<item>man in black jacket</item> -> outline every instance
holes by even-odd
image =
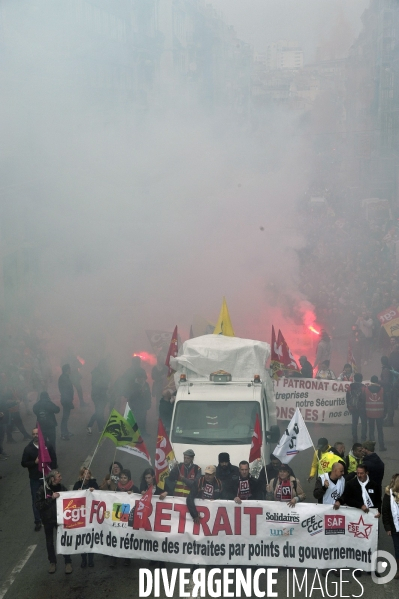
[[[345,505],[360,509],[366,513],[368,513],[370,508],[376,508],[378,512],[375,517],[379,517],[381,512],[381,487],[369,478],[367,467],[363,463],[356,468],[356,476],[347,482],[346,481],[345,489],[340,498],[336,500],[333,507],[337,510],[341,505]]]
[[[230,458],[229,453],[225,452],[221,452],[218,457],[218,465],[216,468],[216,477],[222,482],[223,486],[234,477],[239,477],[239,469],[237,466],[230,464]]]
[[[61,423],[61,439],[65,440],[69,440],[72,435],[68,430],[68,422],[71,410],[74,408],[73,402],[74,396],[74,388],[70,378],[71,368],[69,364],[65,364],[62,368],[62,373],[58,380],[58,384],[61,400],[61,404],[63,408],[63,413]]]
[[[56,499],[60,496],[60,492],[67,491],[66,487],[61,484],[62,478],[60,473],[54,469],[45,477],[46,487],[42,484],[37,492],[36,499],[36,506],[39,511],[43,523],[46,539],[47,552],[50,565],[48,572],[52,574],[56,572],[56,557],[54,545],[53,534],[54,529],[57,529],[57,518]],[[64,555],[65,567],[65,573],[68,574],[72,573],[71,557],[68,555]]]
[[[52,402],[48,393],[44,391],[40,395],[40,399],[33,405],[33,411],[36,416],[46,442],[47,440],[55,451],[56,445],[56,430],[57,422],[55,417],[60,411],[59,406]]]
[[[249,464],[246,460],[239,463],[239,475],[233,477],[225,483],[223,490],[223,499],[234,500],[236,504],[241,504],[243,500],[253,499],[251,500],[262,499],[258,481],[249,474]]]
[[[43,475],[38,468],[38,447],[38,430],[36,427],[32,432],[32,440],[24,449],[21,462],[21,466],[28,469],[32,501],[32,506],[34,517],[35,531],[39,531],[41,528],[41,520],[39,512],[36,506],[36,494],[41,485],[43,488]],[[57,460],[55,452],[52,446],[48,443],[47,447],[52,461],[51,466],[52,469],[57,467]]]
[[[363,459],[362,463],[366,466],[371,480],[378,484],[381,490],[385,466],[383,462],[379,456],[374,452],[375,446],[375,441],[366,441],[362,444],[363,452]]]
[[[313,368],[311,364],[308,360],[306,356],[300,356],[299,360],[301,367],[300,373],[302,377],[307,378],[313,378]]]

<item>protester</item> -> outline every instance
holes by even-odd
[[[137,493],[139,494],[140,492],[137,486],[134,485],[134,481],[132,480],[131,471],[128,469],[123,469],[120,474],[119,480],[117,483],[116,491],[118,492]]]
[[[384,426],[388,426],[390,427],[394,426],[393,419],[394,415],[394,411],[393,388],[394,379],[389,360],[387,356],[381,356],[381,362],[382,368],[380,378],[380,383],[383,389],[384,400],[386,417],[383,423]]]
[[[302,377],[307,378],[313,378],[313,368],[311,364],[308,360],[306,356],[300,356],[299,361],[299,362],[301,366],[300,373]]]
[[[353,382],[354,378],[354,376],[351,364],[347,363],[344,366],[342,373],[337,377],[337,380]]]
[[[399,474],[397,473],[392,476],[389,486],[386,487],[382,502],[382,519],[385,530],[392,539],[394,547],[394,553],[396,560],[398,569],[394,577],[395,579],[399,579]]]
[[[270,462],[266,466],[261,469],[258,479],[261,489],[266,489],[266,486],[270,481],[278,476],[279,470],[282,462],[276,457],[272,454],[270,454]],[[290,471],[290,475],[295,476],[293,470],[289,465]]]
[[[144,470],[144,471],[141,477],[139,492],[143,495],[152,487],[154,496],[159,496],[159,500],[164,500],[168,493],[164,490],[157,486],[156,481],[155,472],[153,468],[148,468]]]
[[[166,385],[167,381],[168,372],[168,368],[165,364],[165,357],[162,353],[157,356],[157,363],[152,369],[151,373],[151,377],[153,381],[152,388],[152,397],[157,399],[161,398],[162,393]]]
[[[50,565],[48,572],[51,574],[55,573],[57,561],[54,546],[53,531],[57,529],[57,518],[56,499],[60,497],[60,493],[67,491],[66,487],[61,484],[62,478],[59,470],[53,469],[45,478],[45,486],[41,483],[36,495],[36,507],[43,523],[46,540],[47,552]],[[64,554],[65,570],[66,575],[72,573],[72,568],[71,557]]]
[[[73,436],[68,429],[68,423],[71,411],[74,407],[73,403],[74,395],[74,388],[70,378],[71,368],[69,364],[65,364],[62,368],[62,373],[58,380],[58,386],[60,394],[63,411],[61,423],[61,440],[69,440]]]
[[[331,358],[331,341],[330,337],[326,331],[322,328],[320,340],[317,347],[314,368],[320,368],[322,364],[326,361],[328,361],[328,366]]]
[[[33,405],[33,412],[36,416],[45,440],[49,442],[55,450],[56,448],[56,433],[57,421],[55,415],[60,412],[60,407],[53,403],[48,393],[45,391],[40,394],[40,399]]]
[[[86,467],[84,466],[80,468],[78,481],[74,483],[73,490],[85,490],[89,489],[91,491],[95,490],[99,490],[98,484],[95,478],[92,477],[92,472]]]
[[[218,455],[218,465],[216,468],[216,476],[224,485],[226,481],[230,481],[234,476],[237,477],[239,476],[239,469],[237,466],[230,464],[230,456],[227,452],[223,452]]]
[[[109,474],[106,475],[102,482],[100,486],[100,490],[105,490],[116,491],[117,487],[123,467],[120,462],[114,461],[109,468]]]
[[[172,469],[168,478],[169,492],[175,496],[180,497],[185,497],[187,498],[192,488],[201,476],[201,469],[198,465],[194,464],[195,453],[191,448],[183,452],[183,463],[180,463]],[[174,489],[171,488],[174,484]]]
[[[271,480],[269,484],[266,488],[266,499],[273,501],[285,501],[289,507],[294,507],[297,503],[306,499],[306,496],[301,486],[299,479],[290,474],[291,470],[289,466],[285,464],[281,464],[279,468],[279,472],[277,477]]]
[[[354,443],[349,453],[345,458],[345,462],[348,474],[355,472],[358,465],[362,462],[363,454],[363,449],[361,443]]]
[[[379,451],[386,451],[384,440],[383,421],[385,413],[384,394],[383,388],[378,383],[378,377],[374,375],[370,378],[371,384],[365,389],[366,397],[366,413],[369,429],[369,440],[374,442],[374,430],[376,425],[379,445]]]
[[[38,429],[36,428],[32,430],[32,439],[28,445],[24,449],[21,461],[21,466],[28,469],[29,478],[32,502],[32,508],[34,517],[35,531],[39,531],[41,528],[41,520],[39,511],[36,505],[36,495],[38,490],[43,484],[43,472],[40,471],[38,466],[39,462],[38,453],[39,455],[39,442]],[[57,467],[57,459],[55,451],[51,445],[47,443],[47,447],[51,460],[50,466],[54,471]]]
[[[196,508],[195,503],[196,498],[204,500],[213,500],[220,499],[222,495],[222,484],[220,480],[216,478],[216,466],[210,465],[205,468],[204,475],[196,479],[187,497],[186,501],[187,507],[195,523],[199,525],[200,519],[199,513]]]
[[[7,443],[16,443],[12,435],[14,428],[16,428],[20,431],[23,436],[23,440],[27,440],[31,438],[29,434],[26,430],[21,417],[20,412],[20,400],[16,397],[14,393],[10,391],[11,392],[6,393],[6,400],[8,404],[8,408],[9,416],[8,423],[6,428],[7,438]]]
[[[321,474],[316,480],[315,487],[313,494],[320,504],[334,504],[336,500],[340,498],[345,488],[344,467],[339,461],[332,466],[331,472],[325,474]]]
[[[376,508],[378,511],[376,517],[380,517],[381,505],[381,486],[370,479],[367,467],[363,463],[356,468],[356,476],[350,480],[346,482],[344,491],[340,498],[337,499],[334,504],[334,509],[339,509],[340,505],[345,505],[360,509],[366,513],[368,513],[370,508]]]
[[[317,445],[317,450],[314,455],[309,476],[308,478],[308,482],[313,479],[315,475],[319,476],[324,473],[330,472],[334,463],[341,461],[344,465],[344,463],[333,451],[326,438],[319,438]]]
[[[363,457],[362,464],[367,468],[370,478],[377,484],[381,487],[384,474],[385,466],[383,462],[379,456],[375,452],[375,442],[371,441],[367,441],[362,444],[363,452]]]
[[[159,416],[161,420],[168,435],[169,435],[171,427],[172,418],[174,406],[174,398],[169,390],[165,390],[160,400],[159,405]]]
[[[234,500],[235,503],[240,504],[245,500],[254,499],[263,499],[262,492],[260,488],[259,481],[250,475],[249,468],[249,464],[246,460],[239,463],[239,475],[232,475],[231,478],[227,479],[223,482],[223,493],[222,498],[230,500]]]
[[[89,490],[91,491],[99,489],[96,479],[92,477],[91,471],[86,467],[81,467],[79,473],[79,478],[77,482],[76,481],[73,487],[73,490]],[[81,568],[86,568],[87,566],[94,567],[94,553],[81,553]]]
[[[143,369],[140,370],[136,377],[132,392],[128,400],[129,406],[134,415],[140,431],[142,434],[146,434],[146,415],[151,406],[151,394],[149,386],[146,380],[147,376],[145,371],[141,372]]]
[[[356,324],[361,332],[362,334],[361,341],[362,339],[363,348],[362,353],[365,365],[368,361],[370,359],[370,355],[372,346],[373,330],[374,327],[373,320],[370,315],[367,311],[363,311],[361,316],[357,319]]]
[[[111,377],[107,362],[104,358],[98,364],[92,371],[92,385],[91,396],[95,409],[94,413],[89,420],[87,427],[87,432],[92,435],[92,428],[95,422],[97,422],[98,431],[102,432],[105,426],[104,411],[106,405],[108,401],[108,389],[111,379]]]
[[[321,361],[320,366],[315,378],[317,379],[330,380],[335,380],[336,378],[335,374],[334,373],[330,368],[330,360],[326,360],[322,362]]]
[[[357,430],[359,419],[361,423],[361,440],[366,441],[367,431],[366,398],[366,387],[362,384],[363,376],[359,373],[354,374],[354,382],[350,384],[349,388],[346,393],[346,400],[347,406],[352,418],[352,438],[354,443],[357,443],[358,439],[358,434]]]

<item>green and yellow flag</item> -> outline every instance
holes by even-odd
[[[223,302],[217,323],[213,332],[213,334],[220,335],[231,336],[235,336],[234,332],[230,318],[227,305],[225,298],[223,298]]]
[[[149,454],[133,414],[127,404],[124,417],[114,409],[110,413],[108,421],[100,438],[108,438],[116,445],[118,449],[134,454],[145,459],[151,463]]]

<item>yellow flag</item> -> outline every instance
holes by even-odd
[[[227,304],[225,298],[223,298],[223,302],[217,323],[214,330],[213,334],[229,336],[235,336],[229,314]]]

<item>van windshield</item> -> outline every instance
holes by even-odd
[[[253,432],[257,413],[260,420],[260,407],[258,402],[252,401],[183,401],[177,403],[172,426],[172,442],[179,443],[224,445],[222,444],[251,444]]]

